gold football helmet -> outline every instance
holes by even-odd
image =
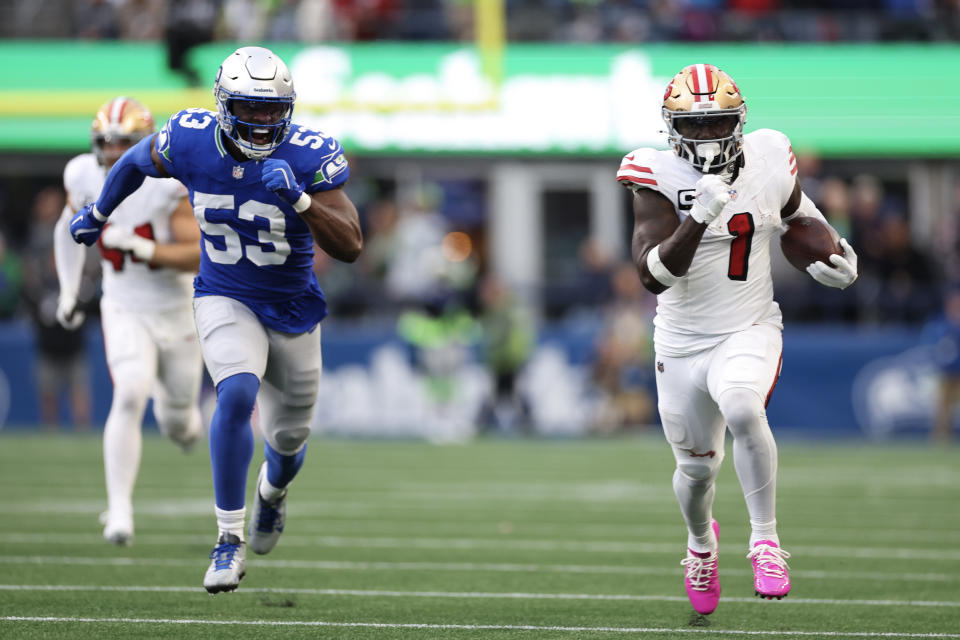
[[[108,152],[105,148],[107,144],[119,143],[127,147],[134,145],[140,140],[154,132],[154,119],[147,107],[135,99],[123,96],[119,96],[102,105],[96,114],[91,126],[91,143],[93,152],[100,164],[108,167],[118,160],[123,151],[112,149]]]
[[[678,155],[703,173],[718,173],[730,166],[742,154],[743,128],[746,121],[746,104],[736,84],[729,75],[712,64],[694,64],[683,68],[670,82],[663,97],[662,115],[668,127],[668,141]]]

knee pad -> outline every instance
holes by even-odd
[[[310,427],[310,425],[293,428],[279,428],[272,433],[274,442],[270,444],[280,453],[284,455],[292,455],[298,452],[306,441],[310,433]]]
[[[254,375],[249,373],[241,373],[229,377],[221,381],[217,386],[217,405],[216,412],[221,414],[221,424],[248,425],[255,405],[260,383],[258,378]]]
[[[122,382],[115,384],[113,391],[113,398],[110,411],[118,411],[128,414],[142,414],[145,409],[150,393],[150,381],[140,378],[124,378]]]
[[[726,389],[719,397],[718,404],[725,421],[734,437],[755,431],[763,422],[765,411],[762,399],[752,389],[736,388]]]
[[[697,484],[710,484],[716,477],[720,468],[723,456],[722,452],[717,452],[714,457],[706,456],[702,458],[680,459],[677,464],[677,471],[685,476]],[[682,456],[688,452],[681,452]]]
[[[262,407],[262,416],[265,421],[261,426],[265,438],[276,451],[284,455],[292,455],[298,452],[309,436],[318,391],[319,371],[315,370],[310,372],[305,372],[286,380],[282,391],[271,386],[272,393],[268,393]]]

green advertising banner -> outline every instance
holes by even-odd
[[[307,46],[287,43],[271,47],[291,66],[298,95],[295,121],[338,137],[351,153],[588,156],[618,156],[638,146],[664,146],[659,106],[667,81],[683,66],[697,62],[711,62],[733,75],[748,103],[747,131],[773,127],[789,135],[796,149],[812,150],[826,156],[946,157],[960,155],[960,86],[955,77],[960,65],[960,45],[653,45],[647,46],[515,44],[507,48],[495,77],[485,74],[476,48],[456,43],[377,43],[371,44]],[[208,45],[191,52],[192,63],[210,85],[192,89],[167,68],[163,47],[155,43],[115,43],[0,41],[0,56],[9,61],[0,92],[0,151],[80,151],[88,148],[89,122],[100,104],[120,93],[139,98],[154,111],[158,124],[183,107],[214,107],[211,89],[218,65],[236,46],[235,42]]]

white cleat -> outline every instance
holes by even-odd
[[[263,462],[260,468],[247,534],[250,549],[259,554],[267,554],[275,547],[284,529],[286,508],[285,501],[287,493],[286,489],[276,502],[268,502],[261,497],[260,487],[266,476],[267,463]]]
[[[116,546],[129,546],[132,544],[134,529],[132,516],[128,515],[115,515],[108,511],[104,511],[99,516],[100,523],[104,525],[103,536],[107,541]]]
[[[245,574],[246,545],[238,536],[226,533],[222,533],[219,538],[217,544],[210,553],[211,563],[206,572],[203,583],[206,590],[211,594],[234,591]]]

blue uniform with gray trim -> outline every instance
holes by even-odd
[[[307,225],[289,204],[262,185],[262,161],[237,162],[226,150],[214,112],[193,108],[173,115],[156,137],[156,148],[168,173],[186,185],[202,235],[202,256],[198,274],[194,282],[195,296],[217,295],[230,297],[246,304],[267,327],[292,334],[310,330],[327,314],[325,299],[313,271],[314,241]],[[270,157],[286,161],[308,194],[328,190],[345,184],[350,172],[338,140],[294,124],[289,135]]]

